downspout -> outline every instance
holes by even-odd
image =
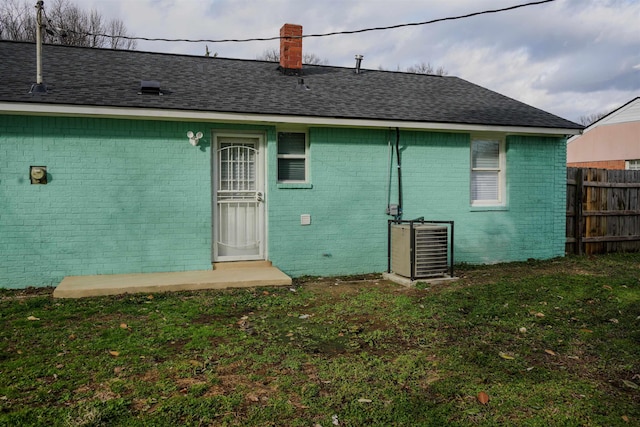
[[[387,196],[386,205],[387,208],[386,213],[391,216],[391,193],[392,173],[393,151],[391,140],[389,133],[387,134],[388,144],[387,174],[386,187],[386,194]]]
[[[402,208],[403,204],[402,183],[401,164],[401,158],[399,146],[400,138],[400,132],[398,127],[396,127],[396,142],[395,146],[397,162],[398,189],[398,206],[397,211],[396,220],[401,220],[402,218],[403,212]]]

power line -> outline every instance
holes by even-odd
[[[421,26],[446,21],[457,20],[487,14],[497,13],[557,1],[555,0],[542,0],[503,8],[470,13],[463,15],[435,19],[427,21],[399,24],[388,26],[376,27],[354,30],[302,35],[301,38],[322,37],[362,33],[366,32],[387,30],[413,26]],[[69,33],[81,35],[110,38],[117,38],[131,40],[173,42],[206,43],[224,43],[231,42],[240,43],[244,42],[267,41],[280,40],[280,36],[257,38],[235,39],[183,39],[153,38],[103,34],[87,32],[80,32],[72,30],[65,30]]]
[[[411,23],[400,24],[389,26],[368,28],[356,30],[335,32],[320,34],[304,35],[301,37],[320,37],[345,34],[353,34],[374,31],[393,29],[412,26],[418,26],[431,24],[439,22],[462,19],[480,15],[502,12],[516,9],[556,1],[554,0],[544,0],[542,1],[532,2],[499,9],[489,10],[471,13],[464,15],[436,19],[428,21]]]

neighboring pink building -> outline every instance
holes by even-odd
[[[572,167],[586,167],[610,169],[617,169],[640,170],[640,96],[632,100],[585,128],[582,135],[578,135],[569,139],[567,145],[567,166]]]

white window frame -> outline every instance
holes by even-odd
[[[276,135],[276,152],[277,156],[276,175],[277,183],[309,183],[309,138],[308,131],[297,129],[278,129]],[[304,180],[281,180],[279,177],[279,164],[281,159],[304,159],[304,166],[305,176]],[[303,134],[305,139],[305,150],[304,154],[279,154],[279,142],[281,133],[288,133]]]
[[[629,160],[625,161],[625,169],[628,170],[640,170],[640,159],[635,159],[633,160]]]
[[[470,203],[472,207],[488,207],[495,206],[502,207],[506,206],[506,144],[504,135],[492,135],[479,134],[475,135],[471,135],[470,152]],[[498,198],[494,200],[473,200],[473,178],[474,172],[484,172],[482,171],[494,172],[498,172]],[[498,168],[473,168],[473,144],[477,141],[494,141],[499,144],[498,161]]]

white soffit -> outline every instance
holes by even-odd
[[[491,125],[404,121],[338,118],[311,116],[295,116],[264,114],[230,113],[184,110],[154,109],[70,105],[30,103],[10,103],[0,102],[0,112],[11,114],[58,116],[92,117],[145,120],[188,120],[264,124],[298,124],[310,126],[323,126],[377,128],[394,128],[422,130],[433,130],[467,132],[496,132],[516,134],[553,135],[557,136],[576,135],[582,132],[578,129]]]

